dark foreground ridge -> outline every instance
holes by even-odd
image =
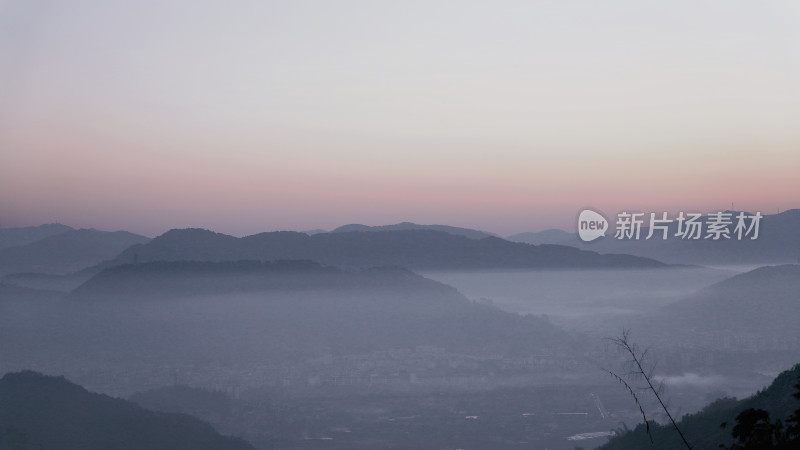
[[[698,413],[684,416],[677,424],[695,449],[715,449],[722,445],[731,448],[735,441],[732,435],[732,430],[737,424],[737,415],[750,408],[763,410],[769,413],[771,420],[780,420],[785,424],[793,413],[797,415],[800,410],[800,399],[793,397],[800,386],[800,364],[778,375],[769,387],[748,398],[738,401],[731,398],[718,399]],[[629,432],[616,437],[600,448],[607,450],[636,450],[652,448],[643,424]],[[655,447],[659,449],[678,449],[685,448],[678,435],[672,427],[651,423],[650,427]],[[775,448],[787,449],[797,449],[800,442],[796,440],[784,446],[771,446],[767,443],[754,444],[742,448],[763,450]]]
[[[6,374],[0,381],[0,449],[92,450],[96,449],[145,450],[254,450],[251,445],[240,439],[222,436],[206,423],[186,415],[157,412],[146,410],[131,402],[89,392],[81,386],[72,383],[61,377],[53,377],[30,371]]]

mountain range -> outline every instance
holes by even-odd
[[[397,266],[413,269],[438,269],[585,268],[656,268],[667,266],[652,259],[616,254],[600,254],[567,246],[551,245],[535,246],[507,241],[496,237],[473,239],[437,230],[406,230],[375,232],[352,231],[309,235],[296,232],[267,232],[240,238],[200,229],[171,230],[147,243],[129,247],[113,260],[101,265],[105,267],[134,262],[192,260],[201,261],[272,260],[312,260],[323,264],[341,267],[364,267]]]

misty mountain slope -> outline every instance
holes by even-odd
[[[89,392],[83,388],[60,377],[52,377],[29,371],[6,374],[0,381],[0,448],[66,450],[116,449],[121,450],[167,449],[171,450],[190,449],[241,450],[254,448],[243,440],[221,436],[207,423],[186,415],[157,412],[146,410],[131,402]]]
[[[730,398],[719,399],[710,404],[698,413],[687,415],[679,420],[678,425],[695,449],[716,449],[720,444],[731,445],[734,441],[731,432],[736,423],[736,417],[740,412],[750,408],[762,409],[769,412],[771,420],[780,419],[784,422],[795,411],[800,409],[800,402],[792,396],[798,391],[795,386],[800,382],[800,363],[791,369],[783,372],[765,389],[750,397],[738,401]],[[652,447],[642,424],[633,430],[612,439],[599,449],[618,450],[638,450]],[[655,449],[679,449],[685,447],[674,429],[670,426],[650,423]],[[726,428],[721,427],[721,423],[726,423]]]
[[[557,232],[523,233],[508,237],[511,240],[534,243],[546,243],[573,246],[602,253],[621,253],[651,258],[668,263],[679,264],[762,264],[795,263],[800,257],[800,235],[797,231],[800,227],[800,209],[792,209],[776,214],[763,216],[759,228],[759,237],[753,241],[748,236],[739,241],[731,232],[732,239],[721,239],[716,241],[711,239],[681,239],[675,236],[677,229],[677,222],[669,224],[668,239],[663,240],[658,232],[650,239],[645,239],[649,232],[649,227],[642,227],[639,240],[622,239],[614,239],[615,217],[607,217],[611,222],[607,237],[590,242],[582,242],[575,233],[565,235]],[[732,233],[738,211],[725,211],[731,214],[733,224],[729,227]],[[703,216],[703,222],[707,222],[707,216]],[[703,238],[706,235],[704,226]]]
[[[415,274],[405,269],[388,267],[348,271],[306,260],[281,260],[273,262],[244,260],[235,262],[167,261],[121,265],[102,270],[70,293],[70,298],[83,300],[90,299],[117,300],[128,298],[134,299],[191,297],[253,292],[274,291],[278,292],[291,291],[359,289],[403,289],[407,292],[421,290],[427,293],[456,293],[455,289]]]
[[[372,232],[346,232],[309,235],[295,232],[268,232],[245,237],[239,239],[205,230],[188,229],[170,231],[145,244],[130,247],[103,267],[140,261],[177,260],[219,261],[248,259],[271,260],[290,259],[313,260],[323,264],[345,267],[399,266],[414,269],[483,269],[506,268],[649,268],[666,267],[661,263],[654,260],[626,255],[603,255],[566,246],[541,245],[537,246],[511,242],[495,237],[473,239],[433,230],[415,230]]]
[[[636,330],[638,334],[660,341],[665,345],[676,345],[700,348],[719,348],[744,350],[800,351],[800,335],[797,331],[800,323],[800,265],[764,266],[763,267],[723,280],[649,314],[625,318],[617,325]]]
[[[5,274],[29,272],[44,273],[70,273],[115,257],[125,249],[134,244],[140,244],[150,240],[146,237],[123,231],[107,232],[90,229],[68,231],[41,239],[28,244],[6,248],[0,251],[0,275]]]
[[[75,231],[71,227],[57,223],[52,224],[44,224],[39,226],[33,227],[0,228],[0,250],[10,247],[25,245],[39,240],[48,237],[63,233],[69,231]]]
[[[400,268],[390,268],[347,271],[307,262],[258,263],[159,262],[115,267],[102,271],[76,290],[50,316],[26,331],[17,326],[8,331],[0,328],[0,339],[7,332],[13,333],[16,356],[32,352],[31,347],[45,354],[101,354],[113,351],[115,359],[134,354],[146,354],[150,358],[167,361],[205,360],[249,363],[271,359],[299,359],[331,354],[353,354],[430,345],[461,353],[480,355],[528,355],[545,349],[571,351],[573,339],[543,319],[504,312],[491,306],[471,302],[455,289]]]
[[[800,323],[800,264],[762,267],[733,277],[708,287],[686,299],[662,308],[663,313],[672,320],[713,329],[738,329],[752,331],[763,330],[773,332],[780,330],[796,332]]]
[[[424,225],[408,222],[403,222],[398,224],[379,226],[370,226],[359,224],[350,224],[339,227],[331,231],[332,233],[360,231],[365,232],[394,231],[417,230],[428,230],[441,231],[456,235],[463,236],[472,239],[481,239],[495,235],[487,232],[466,228],[456,227],[444,225]]]

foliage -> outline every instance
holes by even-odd
[[[788,418],[786,428],[780,419],[771,422],[769,412],[759,408],[749,408],[739,413],[736,419],[737,424],[733,427],[732,435],[738,442],[726,448],[730,450],[787,450],[800,448],[800,407]],[[800,382],[794,386],[798,391],[792,395],[800,401]],[[722,423],[723,429],[726,424]]]

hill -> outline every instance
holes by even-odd
[[[323,264],[341,267],[364,267],[397,266],[413,269],[497,269],[520,268],[546,269],[551,268],[658,268],[666,265],[654,260],[626,255],[603,255],[566,246],[547,245],[535,246],[511,242],[495,237],[472,239],[436,230],[410,230],[375,232],[344,232],[309,235],[295,232],[268,232],[240,238],[198,229],[184,229],[169,231],[147,243],[130,247],[103,267],[135,262],[191,260],[202,261],[269,260],[312,260]]]
[[[70,273],[115,257],[126,248],[134,244],[141,244],[150,240],[146,237],[123,231],[107,232],[89,229],[70,230],[25,244],[6,248],[0,251],[0,275],[28,272],[57,274],[62,273]]]
[[[409,222],[403,222],[398,224],[379,226],[370,226],[359,224],[344,225],[331,231],[332,233],[357,231],[368,232],[391,231],[424,230],[429,230],[440,231],[473,239],[481,239],[496,235],[486,232],[472,229],[442,225],[422,225]]]
[[[155,412],[144,409],[131,402],[89,392],[61,377],[52,377],[33,372],[7,373],[0,381],[0,448],[66,450],[85,450],[114,448],[119,450],[166,449],[172,450],[189,449],[241,450],[254,449],[247,443],[238,439],[221,436],[208,424],[186,415]]]
[[[65,307],[70,311],[52,326],[66,334],[64,342],[87,342],[104,348],[119,338],[118,348],[145,351],[138,346],[154,345],[156,354],[174,346],[181,359],[195,350],[204,358],[261,359],[268,355],[292,358],[320,356],[326,354],[352,354],[391,349],[431,345],[453,351],[484,355],[527,354],[541,347],[568,348],[572,340],[545,320],[533,316],[524,317],[470,301],[453,288],[400,268],[344,270],[306,261],[288,261],[264,263],[256,261],[224,262],[190,262],[183,261],[128,264],[103,270],[71,293]],[[76,325],[85,320],[92,322],[91,326]],[[100,341],[95,334],[108,332]],[[75,324],[65,327],[74,318]]]
[[[81,300],[94,299],[117,300],[123,299],[174,298],[223,295],[236,293],[313,291],[317,290],[372,289],[382,290],[403,289],[407,292],[421,290],[429,294],[456,293],[453,288],[415,274],[405,269],[391,267],[352,271],[326,266],[310,261],[283,260],[268,262],[242,260],[237,262],[165,261],[121,265],[102,270],[70,293],[70,298]]]
[[[44,224],[39,226],[33,227],[0,228],[0,250],[10,247],[28,244],[50,236],[52,236],[69,231],[75,230],[68,226],[57,223],[53,224]]]
[[[706,288],[684,300],[663,307],[663,313],[679,316],[683,320],[690,320],[690,315],[701,316],[704,326],[725,328],[733,326],[742,329],[751,329],[780,328],[787,325],[796,325],[800,320],[800,265],[767,266],[734,276]],[[709,317],[714,320],[709,323]]]
[[[797,325],[800,321],[800,264],[762,267],[727,279],[706,288],[680,301],[667,305],[644,319],[642,327],[650,333],[657,333],[674,343],[755,349],[799,348],[800,344],[797,334]]]
[[[800,265],[763,266],[725,279],[650,312],[618,318],[592,325],[606,333],[614,333],[621,328],[630,329],[649,342],[663,347],[681,349],[685,353],[716,351],[745,353],[755,357],[764,352],[783,352],[789,355],[796,355],[800,347],[800,337],[797,332],[797,325],[800,321]],[[795,360],[796,356],[791,356],[789,361]]]
[[[735,442],[730,432],[736,423],[736,418],[739,413],[750,408],[762,409],[768,412],[772,420],[780,419],[784,422],[795,410],[800,411],[800,401],[792,396],[799,390],[796,386],[800,381],[800,364],[778,375],[769,387],[748,398],[741,400],[726,398],[715,401],[698,413],[684,416],[677,424],[687,438],[688,442],[698,449],[714,449],[721,445],[729,446]],[[612,439],[599,449],[618,450],[637,450],[651,447],[643,424],[633,430]],[[685,447],[672,427],[650,423],[655,449],[680,449]],[[724,428],[719,425],[726,424]]]

